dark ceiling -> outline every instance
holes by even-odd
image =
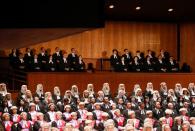
[[[171,22],[191,21],[195,21],[195,0],[106,0],[105,7],[105,9],[106,19],[117,20],[121,20],[140,21],[157,21],[162,22],[166,21]],[[108,5],[114,5],[114,8],[110,9]],[[137,5],[138,6],[142,7],[141,8],[140,10],[136,10]],[[174,9],[173,10],[172,12],[168,12],[169,7],[170,8]]]

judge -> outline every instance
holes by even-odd
[[[41,67],[42,67],[41,61],[39,61],[38,56],[36,53],[33,57],[31,64],[31,70],[34,71],[41,71]]]
[[[44,47],[41,47],[41,50],[39,54],[38,55],[38,59],[41,64],[41,69],[45,71],[46,70],[46,66],[48,61],[48,55],[47,55]]]
[[[148,55],[146,58],[145,62],[144,63],[144,67],[145,71],[150,72],[154,71],[154,65],[150,56]]]
[[[178,72],[179,70],[179,65],[176,60],[173,60],[175,59],[171,56],[169,59],[169,63],[168,61],[167,66],[169,72]]]
[[[84,71],[85,69],[85,64],[81,55],[79,55],[79,59],[77,67],[78,72],[79,71]]]
[[[132,68],[132,63],[133,59],[131,53],[127,50],[129,49],[124,49],[124,54],[121,56],[124,57],[125,66],[126,64],[128,66],[128,70],[131,70]]]
[[[14,48],[15,49],[12,49],[11,53],[9,55],[9,61],[10,65],[14,68],[16,67],[16,63],[19,55],[19,51],[18,50]]]
[[[50,71],[56,71],[56,64],[54,60],[52,55],[48,57],[50,58],[49,59],[47,65],[47,70]]]
[[[73,48],[72,47],[71,52],[68,56],[68,60],[70,64],[70,70],[73,71],[77,70],[77,66],[79,61],[79,58],[77,54],[76,55],[76,50],[77,49]]]
[[[142,71],[142,65],[139,59],[139,57],[135,56],[134,59],[132,66],[132,71],[138,72]]]
[[[60,69],[60,65],[61,63],[60,62],[62,61],[62,57],[63,57],[59,47],[56,47],[55,49],[55,53],[52,55],[53,59],[53,60],[56,64],[57,71],[58,70]]]
[[[27,69],[30,70],[33,58],[33,56],[31,52],[31,49],[30,48],[26,48],[26,52],[24,56],[24,59]]]
[[[156,71],[161,72],[167,72],[167,68],[166,63],[162,56],[160,54],[158,57],[157,63],[156,61],[155,67]]]
[[[25,70],[26,68],[26,67],[23,55],[24,54],[20,53],[17,60],[16,61],[16,68],[21,70]]]
[[[113,49],[112,53],[113,53],[110,58],[110,60],[111,66],[113,71],[120,71],[121,64],[121,60],[117,50],[115,49]]]
[[[128,66],[125,62],[125,58],[123,57],[121,57],[121,71],[126,72],[128,71]]]
[[[59,66],[60,70],[61,71],[70,71],[70,63],[68,59],[68,54],[65,52],[63,55],[63,56],[60,62],[60,68]]]

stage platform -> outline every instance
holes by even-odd
[[[127,92],[131,92],[133,91],[133,87],[136,83],[140,84],[142,89],[144,90],[146,86],[147,82],[152,82],[154,86],[155,89],[159,89],[159,84],[163,81],[167,83],[169,89],[170,88],[174,88],[176,82],[177,83],[181,83],[183,87],[188,87],[189,82],[195,82],[195,73],[128,73],[106,72],[100,72],[90,73],[84,72],[73,73],[51,72],[30,72],[27,74],[27,78],[28,88],[34,93],[36,89],[36,85],[40,83],[44,84],[44,92],[49,91],[53,92],[53,87],[55,86],[59,86],[63,95],[66,90],[71,89],[71,86],[75,84],[79,87],[79,91],[81,92],[86,89],[88,83],[93,83],[95,88],[95,91],[101,90],[102,88],[103,83],[107,82],[111,85],[110,86],[112,93],[116,93],[117,91],[118,85],[121,83],[125,83]]]

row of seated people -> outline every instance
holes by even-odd
[[[170,54],[162,49],[160,51],[158,58],[155,56],[155,52],[149,50],[145,58],[143,53],[139,51],[136,51],[136,55],[133,57],[129,51],[128,49],[124,49],[124,54],[121,56],[119,55],[118,50],[114,49],[113,48],[113,53],[110,58],[110,62],[112,67],[114,71],[130,71],[139,72],[143,71],[148,72],[178,72],[180,71],[179,64]],[[188,68],[183,70],[189,71],[191,67],[187,67]]]
[[[81,55],[77,55],[76,50],[77,49],[73,48],[72,47],[70,55],[65,52],[61,51],[59,47],[56,47],[55,49],[55,53],[51,54],[47,53],[44,47],[41,47],[40,53],[38,54],[34,52],[29,48],[26,49],[26,53],[24,54],[20,52],[15,49],[12,50],[11,54],[9,54],[9,57],[10,63],[13,68],[25,70],[30,71],[84,71],[85,69],[85,64],[83,60]]]
[[[1,103],[0,110],[1,114],[0,124],[5,131],[22,131],[20,130],[31,131],[47,130],[51,128],[56,131],[106,131],[191,131],[195,131],[195,84],[190,82],[188,88],[183,88],[180,83],[176,83],[174,88],[169,88],[165,82],[160,83],[160,90],[155,90],[152,83],[148,82],[145,89],[143,91],[139,84],[135,84],[133,91],[127,92],[125,84],[119,84],[117,94],[115,95],[111,94],[109,83],[104,83],[101,90],[95,93],[93,84],[88,84],[87,89],[82,92],[84,93],[79,93],[79,88],[75,85],[72,86],[70,90],[65,91],[64,95],[60,92],[60,87],[54,87],[53,92],[44,92],[44,88],[42,84],[38,84],[36,91],[33,95],[26,85],[22,85],[18,95],[17,101],[12,100],[11,94],[7,92],[6,85],[2,83],[0,85]]]

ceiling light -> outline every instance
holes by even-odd
[[[112,9],[114,8],[114,5],[109,5],[109,8]]]
[[[169,8],[168,11],[171,12],[173,11],[173,8]]]
[[[140,10],[141,8],[142,7],[138,6],[137,5],[136,10]]]

